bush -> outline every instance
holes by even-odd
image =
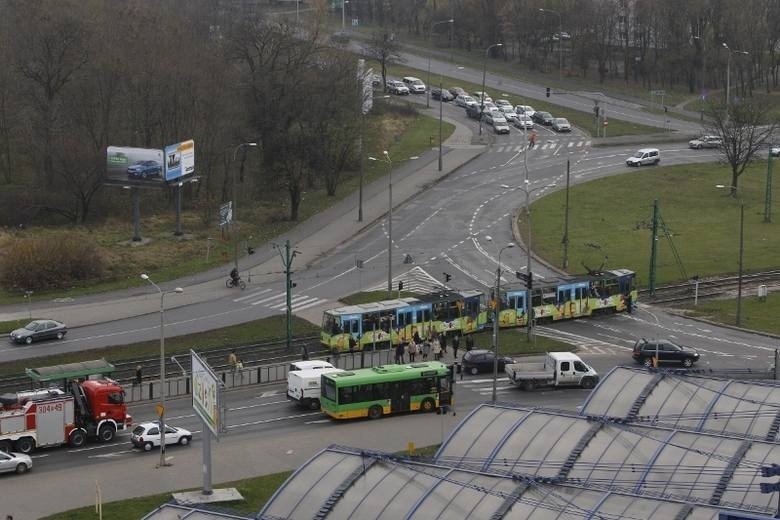
[[[68,233],[61,235],[54,235],[43,238],[16,239],[0,258],[0,282],[5,290],[30,290],[37,291],[67,287],[77,282],[99,277],[103,274],[103,261],[97,248],[78,234]]]

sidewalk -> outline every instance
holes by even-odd
[[[292,245],[301,252],[298,262],[308,263],[324,255],[385,216],[388,209],[388,179],[384,177],[363,187],[363,222],[357,222],[358,204],[358,192],[351,194],[324,211],[299,224],[285,235],[277,237],[276,243],[282,244],[289,239]],[[111,293],[79,297],[70,301],[56,301],[38,302],[32,305],[33,316],[43,316],[64,322],[71,328],[159,312],[160,298],[158,292],[144,286]],[[446,117],[442,118],[455,126],[455,131],[443,144],[442,172],[438,171],[438,148],[427,151],[417,159],[400,165],[393,170],[393,205],[398,206],[474,159],[484,151],[485,145],[471,145],[473,134],[467,125]],[[185,292],[165,299],[166,310],[204,302],[235,293],[235,290],[226,288],[224,283],[231,266],[223,266],[216,269],[161,284],[163,291],[180,285]],[[279,254],[270,243],[257,247],[255,255],[242,257],[238,264],[243,278],[251,277],[253,283],[267,283],[283,280],[283,275]],[[28,307],[24,304],[0,306],[0,322],[28,318]],[[438,119],[438,110],[431,108],[420,111]]]

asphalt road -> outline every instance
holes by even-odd
[[[463,417],[481,403],[491,400],[493,382],[489,373],[475,376],[466,375],[455,384],[455,416],[411,414],[383,418],[377,421],[363,420],[336,422],[319,413],[300,408],[286,400],[284,385],[265,385],[231,391],[226,394],[228,431],[213,445],[213,483],[293,469],[331,443],[389,451],[402,451],[410,441],[422,447],[440,443]],[[110,444],[89,444],[79,449],[66,448],[42,450],[34,454],[34,471],[24,476],[8,475],[0,476],[4,492],[0,512],[23,520],[94,503],[94,493],[98,481],[104,501],[201,486],[201,426],[187,398],[168,401],[168,422],[194,432],[193,444],[187,447],[173,446],[165,450],[170,467],[157,469],[158,452],[146,453],[132,447],[125,432]],[[603,375],[617,365],[632,364],[625,334],[662,332],[681,341],[709,345],[725,331],[672,323],[659,329],[654,313],[641,310],[634,314],[568,322],[561,327],[562,333],[574,335],[596,331],[605,341],[591,340],[581,353],[584,360]],[[730,336],[721,338],[718,347],[706,351],[699,366],[715,369],[742,368],[745,364],[758,365],[768,357],[768,349],[779,342],[740,331],[731,331]],[[497,383],[498,401],[576,411],[588,395],[588,391],[577,389],[542,389],[532,392],[525,392],[513,386],[501,375]],[[130,407],[136,423],[153,419],[154,407],[151,402]]]

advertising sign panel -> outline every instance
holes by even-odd
[[[195,170],[194,163],[195,156],[194,149],[194,139],[182,142],[165,147],[165,181],[173,181],[185,176],[193,174]]]
[[[221,396],[219,379],[216,375],[210,368],[195,352],[191,350],[192,390],[192,395],[193,409],[202,419],[214,436],[218,437],[220,426],[220,400]]]
[[[158,184],[163,185],[163,151],[158,149],[152,149],[112,146],[108,146],[107,151],[107,166],[106,177],[108,182],[123,184]]]

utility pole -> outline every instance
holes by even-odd
[[[765,199],[764,222],[767,223],[771,223],[772,219],[771,209],[772,203],[772,183],[773,165],[772,146],[770,146],[770,152],[768,155],[768,161],[766,181],[765,192]]]
[[[653,205],[653,211],[651,233],[651,253],[649,275],[649,287],[650,295],[655,296],[656,269],[657,261],[657,245],[658,223],[658,200],[655,198]]]
[[[566,171],[566,180],[565,203],[564,233],[562,241],[563,245],[563,259],[562,266],[564,270],[568,268],[568,252],[569,238],[568,233],[569,219],[570,173],[570,160],[567,158]]]
[[[279,251],[282,261],[286,278],[286,303],[287,325],[286,345],[288,350],[291,350],[292,330],[292,319],[291,297],[292,289],[297,285],[291,280],[292,271],[291,269],[293,261],[296,255],[301,253],[299,251],[291,249],[290,241],[289,239],[285,241],[284,252],[274,243],[274,247]]]

